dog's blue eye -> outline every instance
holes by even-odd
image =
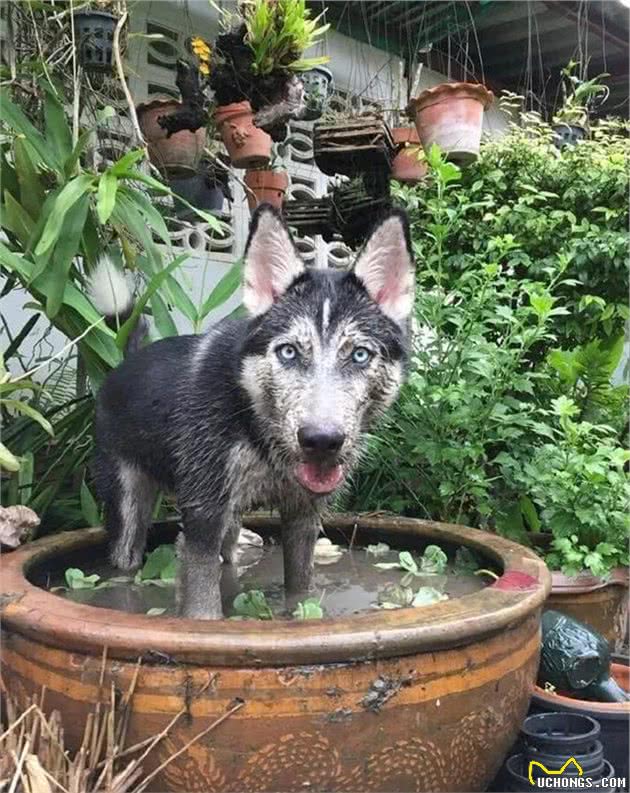
[[[353,362],[358,365],[363,365],[367,364],[372,356],[372,354],[367,348],[363,347],[356,347],[353,351],[351,357]]]
[[[291,344],[283,344],[277,348],[276,352],[280,360],[286,362],[294,360],[297,356],[297,350],[295,346]]]

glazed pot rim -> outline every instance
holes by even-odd
[[[611,586],[630,586],[630,568],[620,566],[613,569],[607,578],[596,576],[587,571],[583,571],[574,576],[568,576],[559,571],[552,571],[552,594],[583,594],[599,590]]]
[[[426,108],[443,101],[450,96],[457,94],[468,94],[467,98],[475,99],[482,103],[485,110],[489,107],[494,98],[493,93],[483,85],[479,83],[459,82],[446,82],[427,89],[420,93],[417,97],[410,100],[408,107],[408,112],[413,115]]]
[[[503,574],[496,583],[475,593],[422,608],[374,611],[345,618],[298,622],[280,621],[207,621],[133,614],[71,602],[30,583],[24,573],[47,557],[103,543],[106,531],[97,527],[47,536],[8,554],[3,558],[1,627],[51,645],[86,653],[102,653],[105,646],[110,657],[134,659],[152,651],[184,663],[220,663],[228,666],[251,665],[321,664],[403,656],[413,653],[433,651],[472,643],[522,621],[541,607],[550,591],[551,577],[543,561],[530,550],[498,536],[464,526],[426,521],[412,518],[334,515],[323,521],[325,527],[351,531],[364,529],[419,536],[424,540],[462,544],[485,554],[503,567]],[[254,515],[245,517],[242,523],[249,528],[279,526],[277,519]]]

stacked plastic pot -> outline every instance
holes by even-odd
[[[553,776],[565,778],[581,777],[583,781],[591,780],[590,788],[616,791],[616,786],[610,784],[615,775],[614,767],[604,758],[604,751],[600,738],[600,724],[589,716],[565,713],[541,713],[527,718],[523,724],[521,732],[522,753],[512,755],[505,763],[504,781],[506,790],[525,793],[537,787],[544,788],[544,783],[539,785],[537,780]]]

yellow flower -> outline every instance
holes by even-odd
[[[209,64],[205,62],[202,62],[199,66],[199,71],[203,74],[207,76],[208,76],[210,71]]]
[[[206,61],[206,62],[210,60],[210,53],[211,51],[209,45],[200,37],[193,37],[191,41],[191,46],[192,50],[197,57],[202,61]]]

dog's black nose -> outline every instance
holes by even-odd
[[[298,429],[298,440],[301,447],[307,453],[318,455],[331,455],[337,453],[343,444],[345,439],[345,434],[337,427],[323,427],[312,425],[306,425]]]

